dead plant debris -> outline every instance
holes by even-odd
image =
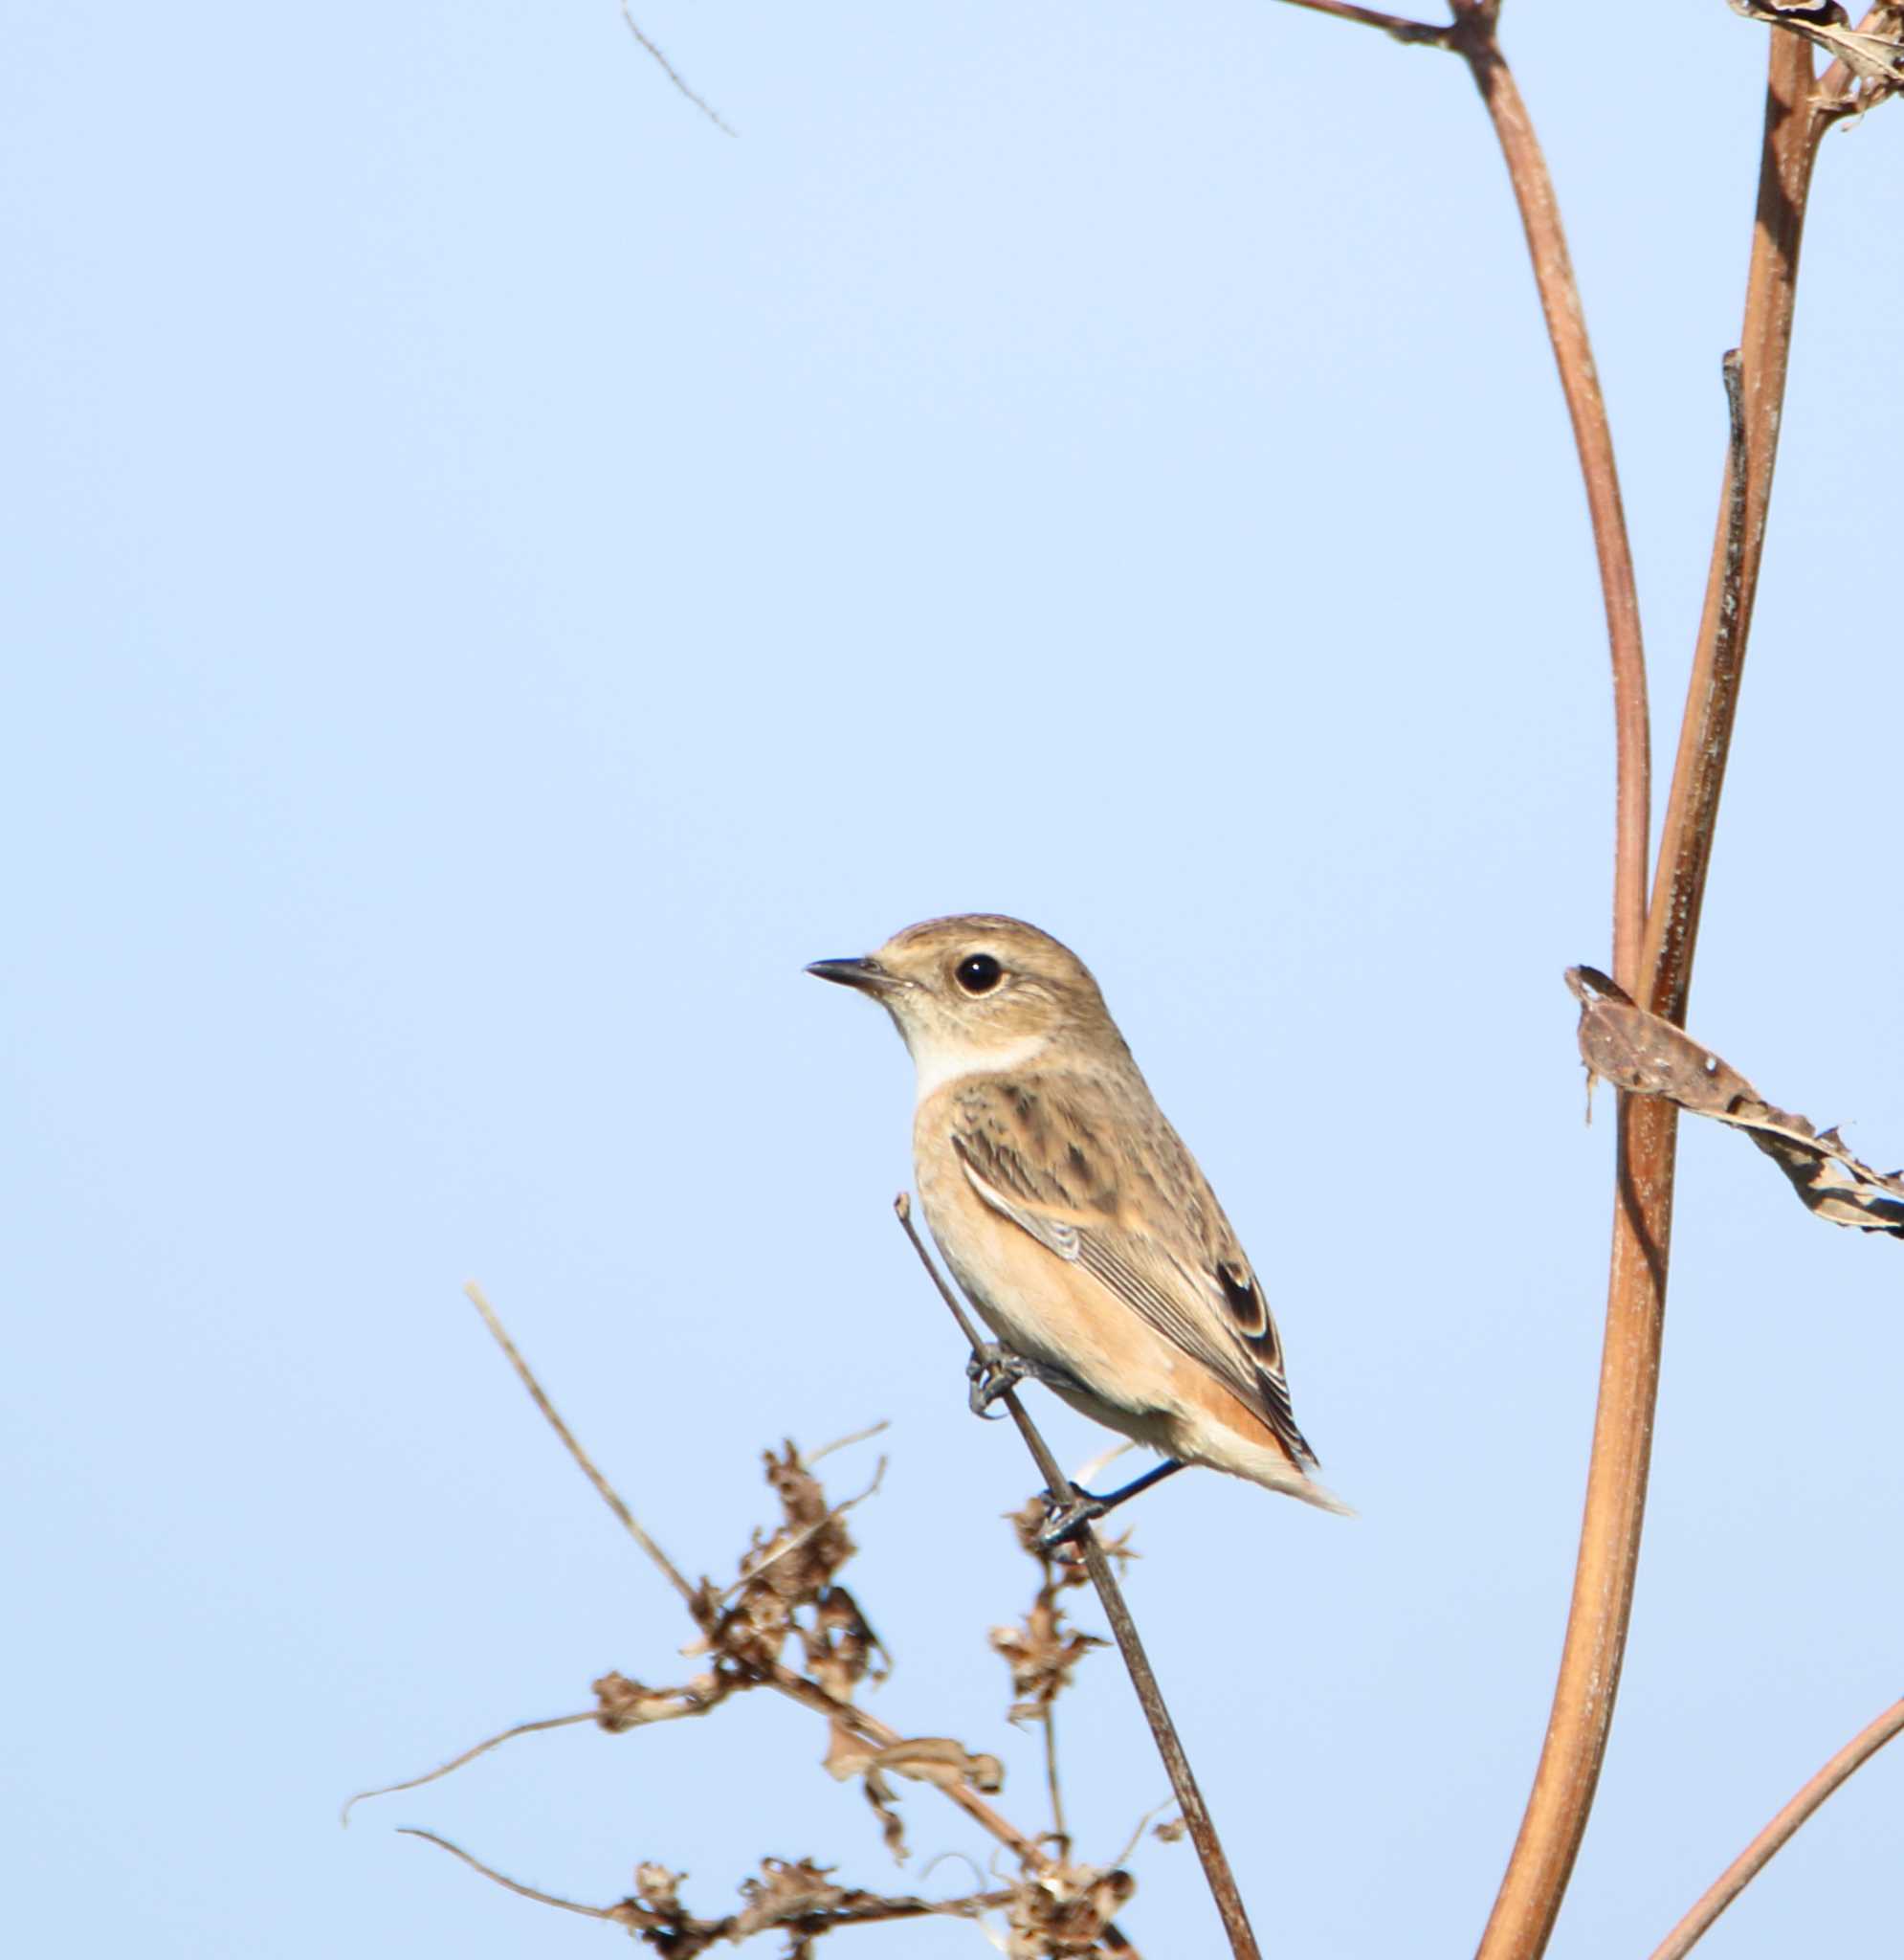
[[[711,1712],[737,1693],[771,1686],[827,1719],[826,1770],[841,1781],[859,1779],[889,1851],[902,1862],[908,1854],[897,1786],[909,1780],[941,1789],[1016,1855],[1018,1871],[985,1890],[940,1900],[844,1886],[814,1860],[767,1857],[742,1885],[740,1908],[718,1915],[694,1912],[682,1897],[685,1875],[653,1860],[636,1865],[632,1893],[608,1905],[582,1904],[519,1882],[430,1831],[411,1831],[518,1895],[554,1908],[616,1923],[655,1953],[682,1960],[774,1932],[789,1960],[810,1955],[818,1939],[840,1927],[919,1918],[999,1916],[994,1940],[1012,1960],[1068,1960],[1095,1954],[1137,1960],[1137,1950],[1114,1923],[1136,1885],[1128,1871],[1074,1860],[1063,1830],[1043,1838],[1019,1831],[985,1803],[1004,1783],[1000,1759],[946,1736],[901,1737],[857,1705],[855,1696],[890,1674],[891,1659],[842,1574],[856,1551],[844,1515],[879,1488],[878,1473],[856,1498],[831,1503],[807,1457],[791,1441],[763,1454],[764,1474],[782,1515],[771,1530],[754,1529],[728,1585],[684,1581],[627,1513],[623,1521],[681,1591],[697,1633],[682,1652],[702,1658],[702,1667],[678,1684],[655,1685],[613,1670],[593,1682],[594,1709],[510,1728],[396,1790],[433,1780],[504,1741],[541,1728],[590,1722],[611,1735]],[[991,1642],[1012,1666],[1012,1721],[1044,1718],[1053,1805],[1058,1799],[1050,1710],[1083,1655],[1102,1642],[1067,1625],[1060,1595],[1086,1580],[1084,1570],[1036,1547],[1044,1504],[1035,1499],[1010,1520],[1020,1544],[1040,1565],[1039,1590],[1021,1626],[994,1630]],[[593,1469],[510,1347],[511,1358],[559,1434],[620,1515],[628,1510]]]
[[[1636,1005],[1608,976],[1589,967],[1575,967],[1566,973],[1567,984],[1582,1005],[1578,1043],[1591,1080],[1601,1078],[1628,1093],[1665,1098],[1687,1111],[1742,1129],[1780,1168],[1807,1210],[1834,1224],[1904,1237],[1904,1172],[1879,1173],[1849,1151],[1835,1126],[1820,1132],[1807,1119],[1768,1103],[1740,1073],[1668,1021]]]

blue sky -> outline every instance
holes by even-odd
[[[1597,585],[1564,421],[1497,152],[1459,64],[1275,6],[642,7],[641,20],[742,134],[713,130],[632,46],[611,0],[551,11],[475,1],[374,9],[4,7],[0,539],[11,943],[0,975],[10,1355],[0,1404],[13,1723],[0,1802],[22,1951],[580,1956],[620,1936],[512,1900],[388,1827],[429,1824],[531,1883],[606,1903],[647,1857],[686,1868],[707,1911],[767,1852],[900,1885],[858,1793],[823,1776],[810,1718],[764,1700],[620,1741],[564,1730],[335,1825],[339,1801],[517,1721],[579,1708],[599,1672],[675,1679],[685,1625],[527,1407],[458,1291],[480,1278],[576,1428],[681,1565],[724,1574],[764,1509],[758,1451],[892,1420],[853,1583],[898,1661],[877,1711],[1006,1757],[1006,1809],[1038,1822],[1040,1769],[984,1635],[1029,1595],[1000,1516],[1029,1487],[1017,1442],[968,1419],[957,1343],[887,1214],[908,1173],[908,1066],[882,1019],[799,970],[946,909],[1019,912],[1079,949],[1265,1275],[1287,1340],[1296,1410],[1353,1524],[1203,1474],[1143,1500],[1132,1596],[1269,1949],[1305,1956],[1462,1951],[1482,1926],[1534,1767],[1564,1613],[1592,1406],[1609,1208],[1610,1125],[1584,1126],[1564,966],[1607,958],[1611,729]],[[1645,1952],[1766,1815],[1896,1691],[1900,1253],[1810,1220],[1742,1138],[1686,1136],[1649,1535],[1619,1723],[1556,1955]],[[1898,200],[1904,122],[1893,107],[1824,146],[1772,530],[1695,982],[1693,1029],[1760,1084],[1886,1165],[1904,1155],[1903,943],[1885,852],[1895,827]],[[1763,34],[1712,1],[1625,25],[1511,6],[1506,35],[1559,183],[1619,443],[1649,633],[1662,794],[1710,544],[1759,139]],[[1889,1949],[1903,1762],[1877,1760],[1711,1936],[1714,1958]],[[1120,1676],[1096,1659],[1065,1713],[1074,1828],[1104,1858],[1165,1793]],[[1128,1927],[1153,1955],[1218,1950],[1189,1848],[1145,1847]],[[984,1951],[968,1927],[839,1935],[882,1954]],[[918,1851],[986,1854],[925,1791],[908,1800]],[[1053,1409],[1052,1437],[1081,1462],[1096,1433]]]

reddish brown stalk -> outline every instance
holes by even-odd
[[[1454,22],[1445,42],[1466,60],[1493,122],[1522,221],[1529,256],[1575,439],[1593,533],[1610,649],[1615,719],[1616,832],[1611,946],[1612,974],[1630,995],[1639,985],[1649,815],[1649,737],[1645,657],[1635,577],[1608,420],[1552,181],[1526,107],[1495,36],[1498,0],[1454,0]]]
[[[1676,1144],[1675,1114],[1669,1104],[1623,1099],[1606,1325],[1592,1459],[1566,1638],[1543,1750],[1518,1837],[1479,1949],[1479,1960],[1532,1960],[1544,1951],[1578,1852],[1604,1756],[1628,1626],[1644,1511],[1662,1330]],[[1649,985],[1639,998],[1675,1021],[1682,1019],[1762,540],[1789,348],[1799,244],[1812,163],[1828,118],[1813,108],[1810,54],[1795,36],[1773,34],[1760,186],[1738,368],[1740,403],[1728,457],[1723,504],[1642,959]]]
[[[1810,48],[1797,35],[1774,33],[1770,49],[1766,121],[1744,320],[1738,352],[1743,460],[1737,547],[1729,551],[1735,473],[1731,458],[1664,832],[1645,949],[1653,1011],[1677,1023],[1683,1021],[1706,877],[1762,551],[1789,357],[1802,232],[1817,147],[1831,117],[1815,106]]]
[[[1447,48],[1466,60],[1494,124],[1521,219],[1531,265],[1575,439],[1595,546],[1610,650],[1615,736],[1616,842],[1612,902],[1611,971],[1624,989],[1637,998],[1646,920],[1646,878],[1650,799],[1649,727],[1643,636],[1633,565],[1608,420],[1554,188],[1525,104],[1496,37],[1499,0],[1451,0],[1454,20],[1446,27],[1418,22],[1334,0],[1288,0],[1292,4],[1378,29],[1400,40]]]
[[[1904,1729],[1904,1700],[1898,1701],[1881,1714],[1822,1767],[1768,1823],[1680,1921],[1653,1953],[1650,1960],[1682,1960],[1746,1885],[1822,1804],[1871,1757]]]

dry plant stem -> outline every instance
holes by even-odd
[[[1605,1338],[1580,1553],[1559,1680],[1534,1788],[1479,1952],[1479,1960],[1534,1960],[1546,1947],[1581,1842],[1602,1763],[1623,1659],[1642,1527],[1663,1322],[1676,1144],[1675,1112],[1623,1097]],[[1773,35],[1766,130],[1740,358],[1743,420],[1728,450],[1727,484],[1643,954],[1647,1002],[1675,1022],[1683,1015],[1719,791],[1729,748],[1738,677],[1759,567],[1789,346],[1799,239],[1813,157],[1827,119],[1813,112],[1809,51],[1793,36]]]
[[[1616,761],[1616,839],[1612,914],[1611,971],[1624,989],[1637,999],[1646,920],[1646,880],[1650,801],[1649,732],[1644,649],[1635,576],[1609,427],[1554,188],[1529,116],[1495,33],[1500,0],[1452,0],[1454,19],[1445,28],[1415,22],[1334,0],[1288,0],[1292,4],[1378,29],[1400,40],[1447,48],[1466,60],[1494,124],[1522,222],[1533,272],[1574,434],[1593,533],[1611,656]]]
[[[464,1289],[537,1406],[595,1489],[639,1547],[672,1583],[692,1611],[697,1610],[697,1598],[693,1587],[633,1517],[632,1513],[583,1450],[527,1366],[478,1284],[471,1281]]]
[[[612,1921],[616,1916],[612,1908],[593,1906],[564,1899],[513,1880],[488,1866],[454,1843],[432,1832],[414,1826],[398,1826],[398,1834],[410,1836],[435,1845],[483,1876],[520,1897],[579,1915]]]
[[[1123,1596],[1095,1531],[1086,1525],[1075,1537],[1167,1772],[1236,1960],[1261,1960],[1237,1884]],[[1055,1504],[1071,1503],[1074,1488],[1013,1391],[1000,1396],[1026,1443]],[[976,1355],[983,1348],[981,1336],[929,1255],[912,1219],[910,1197],[902,1192],[895,1201],[895,1211],[919,1258]]]
[[[1008,1891],[994,1891],[945,1901],[906,1898],[871,1899],[830,1914],[828,1929],[848,1925],[886,1923],[928,1917],[970,1917],[1007,1906],[1014,1896]],[[595,1906],[567,1900],[510,1879],[437,1834],[416,1827],[398,1827],[400,1835],[409,1835],[437,1846],[481,1875],[520,1897],[578,1915],[628,1925],[628,1903],[612,1907]],[[711,1928],[720,1937],[720,1927]]]
[[[1616,839],[1612,925],[1612,973],[1630,995],[1639,984],[1649,817],[1649,738],[1645,658],[1635,578],[1609,425],[1551,177],[1525,105],[1495,37],[1497,0],[1454,0],[1455,19],[1445,43],[1466,60],[1494,124],[1521,218],[1529,256],[1575,439],[1593,533],[1610,649],[1615,717]]]
[[[1655,1100],[1621,1096],[1618,1112],[1617,1186],[1605,1328],[1583,1520],[1563,1651],[1539,1769],[1499,1893],[1478,1949],[1479,1960],[1532,1960],[1544,1951],[1577,1855],[1599,1776],[1624,1655],[1644,1514],[1653,1410],[1656,1398],[1674,1166],[1674,1112]]]
[[[1652,994],[1632,996],[1674,1023],[1683,1022],[1706,876],[1761,558],[1788,366],[1801,240],[1812,168],[1830,116],[1814,107],[1811,50],[1794,34],[1771,34],[1767,107],[1755,230],[1738,358],[1744,465],[1737,554],[1728,550],[1732,498],[1726,499],[1713,558],[1656,876],[1646,950]],[[1728,491],[1735,471],[1728,457]]]
[[[1350,0],[1286,0],[1288,4],[1357,24],[1372,27],[1404,43],[1449,47],[1452,31],[1448,27],[1424,23],[1352,4]]]
[[[1053,1835],[1058,1843],[1061,1856],[1069,1853],[1070,1838],[1063,1805],[1058,1767],[1053,1707],[1047,1704],[1041,1715],[1047,1783],[1052,1817]]]
[[[698,109],[717,127],[731,137],[738,134],[686,80],[653,39],[645,33],[634,19],[629,0],[621,0],[622,16],[629,32],[636,42],[662,70],[678,92]]]
[[[561,1716],[525,1722],[477,1743],[443,1764],[420,1775],[360,1793],[346,1801],[340,1815],[340,1823],[347,1827],[351,1812],[358,1803],[420,1788],[449,1775],[482,1755],[523,1735],[544,1732],[565,1726],[598,1723],[599,1709],[590,1709]]]
[[[1682,1960],[1744,1887],[1823,1803],[1871,1757],[1904,1729],[1904,1700],[1900,1700],[1881,1714],[1822,1767],[1768,1823],[1680,1921],[1653,1953],[1650,1960]]]

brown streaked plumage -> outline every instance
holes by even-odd
[[[1088,1415],[1177,1459],[1221,1469],[1333,1510],[1346,1508],[1308,1474],[1317,1461],[1293,1416],[1280,1341],[1260,1282],[1195,1161],[1157,1106],[1088,969],[1060,943],[1020,920],[972,914],[912,925],[864,960],[818,962],[808,970],[868,992],[890,1012],[917,1064],[914,1160],[924,1216],[957,1280],[1007,1348],[1062,1373],[1055,1391]]]

